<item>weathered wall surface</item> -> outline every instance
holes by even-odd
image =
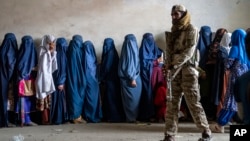
[[[21,41],[21,37],[28,34],[33,37],[38,45],[42,36],[46,34],[51,34],[57,37],[64,37],[69,41],[74,34],[79,34],[83,36],[84,41],[90,40],[94,43],[98,57],[99,59],[101,54],[103,41],[106,37],[112,37],[115,41],[116,47],[120,53],[120,51],[125,34],[133,33],[137,38],[138,44],[140,47],[141,39],[144,33],[149,32],[153,33],[158,44],[161,48],[165,48],[164,31],[171,29],[171,19],[170,14],[172,5],[177,4],[184,4],[191,14],[192,22],[195,25],[199,28],[204,25],[210,25],[213,31],[215,31],[221,27],[227,28],[231,32],[237,28],[247,29],[250,25],[249,14],[250,0],[167,0],[0,0],[0,44],[4,37],[5,33],[10,32],[14,32],[20,45]]]

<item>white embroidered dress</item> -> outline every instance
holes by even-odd
[[[38,68],[36,82],[36,97],[39,99],[43,99],[48,95],[54,92],[55,90],[55,88],[52,73],[58,68],[57,64],[56,53],[55,48],[52,54],[49,50],[49,43],[55,43],[56,41],[54,36],[49,35],[45,35],[42,39],[41,45],[39,46],[38,51]]]

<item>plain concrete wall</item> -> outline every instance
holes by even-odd
[[[247,29],[250,23],[249,16],[250,0],[0,0],[0,44],[7,32],[13,32],[16,36],[18,40],[18,44],[20,44],[22,36],[29,34],[33,37],[36,42],[36,45],[39,45],[42,36],[46,34],[51,34],[57,37],[64,37],[69,41],[75,33],[82,35],[84,41],[89,40],[94,43],[99,61],[101,56],[103,41],[105,38],[110,37],[114,39],[117,49],[120,54],[122,43],[126,34],[133,33],[136,37],[138,42],[138,46],[140,46],[142,37],[144,33],[149,32],[153,33],[158,44],[161,48],[165,47],[164,31],[168,30],[172,27],[170,14],[172,5],[177,4],[184,4],[191,14],[192,23],[199,28],[204,25],[209,25],[214,32],[219,28],[223,27],[227,29],[231,32],[237,28]]]

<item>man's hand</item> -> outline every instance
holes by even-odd
[[[168,69],[166,65],[164,64],[162,67],[162,71],[164,78],[167,76],[167,69]]]
[[[167,72],[170,68],[170,70],[173,69],[173,65],[163,65],[162,70],[164,77],[168,76],[167,75]]]
[[[206,79],[206,72],[201,72],[200,74],[200,78],[204,80]]]

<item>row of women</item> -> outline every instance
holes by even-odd
[[[123,43],[120,57],[119,57],[112,38],[108,38],[104,39],[102,56],[100,65],[98,64],[94,46],[91,41],[84,41],[81,35],[74,35],[68,44],[64,37],[56,38],[51,35],[47,35],[43,36],[41,43],[38,47],[35,47],[32,36],[27,35],[22,37],[21,44],[19,48],[14,33],[6,33],[0,49],[0,85],[0,127],[6,127],[10,126],[10,111],[14,111],[14,121],[16,125],[18,124],[30,126],[35,125],[34,120],[41,119],[41,124],[60,124],[68,122],[77,123],[90,122],[95,123],[103,120],[111,122],[134,122],[138,120],[148,121],[156,115],[164,117],[166,107],[165,103],[166,87],[161,69],[162,63],[158,58],[162,57],[162,50],[157,46],[151,33],[144,33],[140,48],[134,35],[130,34],[126,35]],[[34,88],[33,92],[20,92],[20,82],[29,81]],[[158,84],[163,94],[160,102],[153,93],[157,91]],[[39,113],[39,118],[36,116],[32,118],[31,113],[35,111]],[[160,107],[157,114],[156,106]],[[156,104],[153,103],[156,99]]]
[[[247,47],[246,43],[249,38],[246,38],[247,34],[246,30],[240,28],[235,30],[231,33],[226,30],[227,29],[221,28],[219,29],[213,34],[209,26],[202,26],[200,32],[200,36],[199,41],[197,46],[200,51],[201,58],[200,62],[199,67],[204,70],[206,74],[206,78],[200,78],[199,83],[200,83],[201,101],[202,104],[209,120],[216,120],[221,127],[227,124],[233,119],[238,122],[242,122],[244,124],[249,124],[249,113],[250,115],[249,107],[249,103],[250,103],[247,99],[248,95],[247,91],[247,87],[249,80],[249,73],[250,65],[249,56],[247,54],[247,50],[249,50],[249,44]],[[242,102],[243,106],[244,116],[240,116],[238,109],[238,104]],[[217,127],[215,130],[213,127],[212,131],[223,132],[221,128]]]

